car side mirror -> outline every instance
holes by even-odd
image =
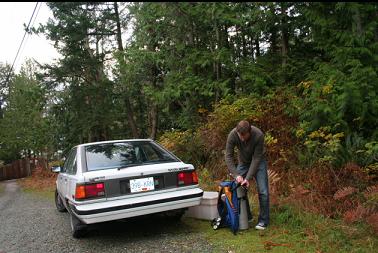
[[[63,169],[59,166],[52,166],[51,169],[52,172],[57,173],[61,172],[62,170]]]

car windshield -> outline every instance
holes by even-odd
[[[99,170],[117,168],[125,168],[134,166],[167,162],[179,162],[176,158],[160,147],[152,142],[147,142],[131,141],[127,142],[107,143],[90,145],[85,147],[86,158],[88,171],[92,171]]]

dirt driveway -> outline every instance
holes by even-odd
[[[54,201],[21,191],[16,180],[0,182],[0,253],[18,252],[26,252],[30,253],[39,252],[134,252],[213,252],[213,248],[198,232],[194,232],[185,222],[185,218],[180,222],[173,222],[160,217],[147,217],[100,224],[92,227],[85,238],[77,239],[72,238],[70,232],[69,217],[68,213],[59,213],[55,208]]]

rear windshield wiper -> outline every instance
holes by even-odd
[[[178,162],[172,159],[162,159],[164,160],[149,161],[143,163],[146,164],[154,164],[168,162]]]
[[[117,170],[126,169],[126,168],[138,166],[144,164],[142,163],[136,163],[138,164],[133,164],[127,165],[120,167],[117,168]]]
[[[172,159],[161,159],[163,160],[152,161],[148,161],[137,163],[127,165],[120,167],[117,168],[117,170],[125,169],[126,168],[138,166],[143,165],[148,165],[160,163],[167,162],[177,162],[176,160]]]

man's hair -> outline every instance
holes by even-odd
[[[240,134],[244,134],[243,135],[246,133],[251,131],[250,130],[251,126],[249,122],[245,120],[243,120],[239,122],[236,127],[236,131]]]

